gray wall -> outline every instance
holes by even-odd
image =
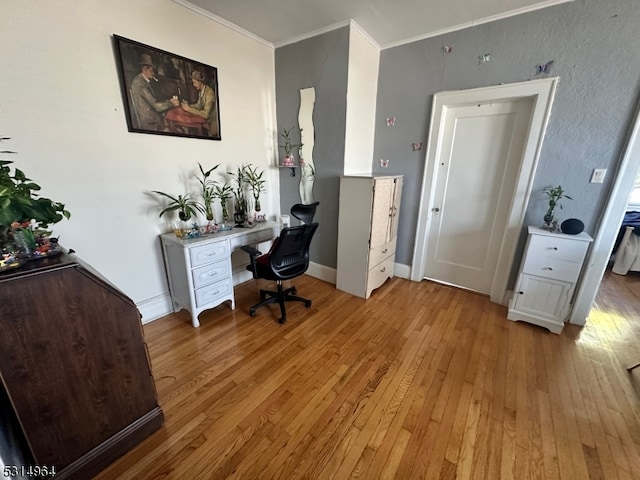
[[[554,60],[549,76],[559,76],[560,80],[524,224],[541,224],[547,204],[542,187],[561,184],[573,200],[563,200],[563,209],[555,212],[561,218],[581,218],[588,233],[594,234],[607,198],[640,92],[640,50],[638,43],[640,28],[640,3],[636,0],[579,0],[572,2],[409,44],[381,51],[373,167],[374,173],[403,174],[405,178],[398,237],[397,262],[408,265],[412,262],[426,149],[412,153],[411,143],[426,142],[433,94],[441,91],[472,88],[539,78],[536,74],[536,65]],[[592,168],[608,168],[604,184],[589,184]],[[491,62],[479,64],[478,56],[491,52]],[[385,117],[397,117],[395,128],[385,126]],[[391,160],[388,168],[380,168],[380,158]],[[443,45],[453,45],[452,53],[444,55]]]
[[[310,256],[312,261],[332,268],[336,267],[337,216],[339,193],[339,177],[344,170],[349,34],[348,26],[322,35],[276,49],[275,56],[277,121],[279,134],[285,128],[298,127],[299,93],[300,88],[315,87],[316,99],[313,117],[315,132],[315,144],[313,156],[316,172],[314,188],[315,199],[320,202],[315,219],[320,225],[311,246]],[[280,172],[280,199],[282,213],[288,212],[292,205],[300,202],[299,187],[299,170],[295,178],[290,176],[290,169],[284,167]],[[295,143],[299,143],[299,134],[296,130]],[[284,154],[280,148],[280,159]]]

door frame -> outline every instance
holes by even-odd
[[[624,216],[629,196],[636,178],[640,173],[640,102],[638,102],[632,123],[616,174],[616,178],[611,189],[610,194],[587,259],[581,280],[578,285],[573,308],[569,319],[570,323],[581,325],[585,324],[599,289],[604,274],[621,224]]]
[[[543,79],[457,91],[447,91],[434,94],[419,207],[418,214],[418,221],[411,273],[411,280],[420,281],[425,278],[425,265],[428,235],[431,224],[431,209],[434,203],[436,172],[436,163],[441,154],[444,131],[445,117],[449,108],[474,105],[485,103],[514,101],[533,98],[531,116],[528,134],[525,142],[521,164],[505,228],[502,235],[498,262],[490,293],[490,301],[506,305],[508,301],[507,294],[507,286],[517,245],[521,234],[528,201],[531,195],[534,177],[556,90],[560,77],[551,77]]]

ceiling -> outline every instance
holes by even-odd
[[[352,20],[381,48],[386,48],[482,23],[574,0],[174,0],[175,2],[218,20],[262,42],[276,47],[291,43],[346,25]]]

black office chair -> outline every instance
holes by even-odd
[[[269,304],[278,303],[280,307],[281,316],[279,323],[285,323],[286,319],[285,301],[298,301],[304,303],[307,309],[312,305],[311,300],[296,296],[297,292],[295,286],[283,290],[282,281],[292,279],[305,273],[309,265],[309,247],[318,225],[317,223],[308,223],[303,225],[283,228],[279,236],[275,241],[269,253],[263,255],[260,251],[250,246],[241,247],[250,255],[251,264],[246,267],[252,272],[254,280],[260,278],[277,281],[277,291],[265,290],[260,290],[260,302],[249,308],[250,316],[255,316],[258,308]]]
[[[291,207],[290,213],[297,218],[304,224],[308,224],[312,223],[319,202],[316,202],[312,204],[296,204]]]

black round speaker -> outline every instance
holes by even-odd
[[[584,229],[584,225],[582,221],[578,219],[571,218],[566,220],[561,223],[561,231],[566,234],[575,235],[581,233]]]

